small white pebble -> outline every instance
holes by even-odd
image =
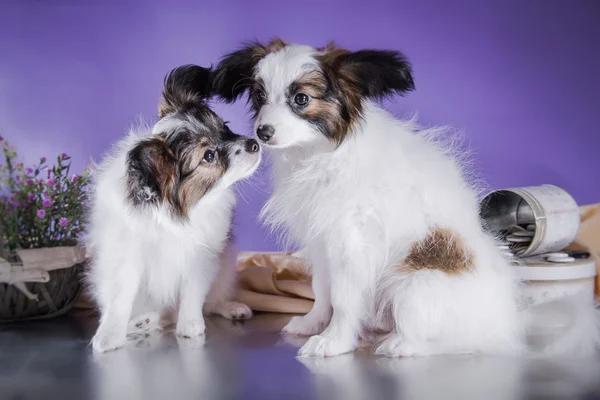
[[[562,252],[555,252],[553,253],[548,253],[544,254],[544,257],[548,258],[549,257],[562,258],[566,258],[570,256],[566,253]]]
[[[513,236],[522,237],[533,237],[535,234],[535,232],[529,231],[517,231],[512,233]]]
[[[572,257],[548,257],[547,260],[551,262],[558,263],[570,263],[575,261],[576,260]]]

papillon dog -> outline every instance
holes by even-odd
[[[247,319],[253,314],[246,305],[230,301],[235,280],[235,256],[231,232],[233,211],[237,199],[232,184],[250,176],[260,163],[261,153],[257,140],[234,134],[224,121],[208,107],[207,101],[211,94],[211,69],[187,64],[175,69],[166,76],[160,104],[158,122],[152,127],[132,129],[126,137],[119,141],[96,169],[87,239],[93,257],[88,278],[92,295],[100,310],[100,323],[92,342],[94,352],[104,352],[123,346],[126,342],[126,335],[132,331],[157,329],[163,325],[176,322],[176,335],[193,338],[204,333],[205,327],[203,314],[218,314],[230,319]]]
[[[248,92],[254,115],[254,132],[272,156],[273,192],[260,214],[265,222],[302,248],[311,265],[315,303],[308,315],[292,318],[283,333],[312,336],[299,350],[300,356],[331,356],[355,350],[365,327],[386,331],[388,335],[379,343],[376,352],[390,356],[404,356],[457,353],[513,353],[525,350],[528,316],[518,305],[519,283],[510,259],[498,248],[496,238],[484,228],[479,212],[478,194],[460,158],[441,128],[423,129],[413,120],[398,120],[383,109],[378,100],[389,95],[406,93],[414,89],[412,66],[401,52],[376,50],[349,51],[332,45],[317,49],[308,46],[289,44],[278,39],[266,44],[252,43],[223,57],[215,69],[214,92],[228,103]],[[590,300],[577,303],[584,309],[587,340],[578,340],[575,347],[589,354],[599,341],[598,317]]]

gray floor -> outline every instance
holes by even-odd
[[[220,318],[208,319],[206,340],[178,340],[169,332],[142,338],[128,348],[100,356],[94,356],[88,345],[97,323],[90,317],[66,317],[50,321],[0,326],[0,399],[22,400],[29,399],[183,399],[362,399],[366,400],[387,399],[542,399],[556,398],[583,399],[600,399],[600,361],[573,361],[549,362],[467,356],[405,359],[374,358],[367,347],[354,354],[324,359],[296,359],[295,353],[302,340],[282,339],[278,333],[290,316],[263,314],[243,324],[235,324]]]

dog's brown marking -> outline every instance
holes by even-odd
[[[448,229],[437,228],[429,233],[422,241],[414,244],[405,260],[405,265],[414,270],[433,269],[439,270],[450,275],[458,275],[473,268],[473,257],[469,250],[465,247],[460,237]]]
[[[165,144],[163,135],[154,135],[150,140],[144,143],[147,149],[148,159],[150,170],[158,186],[158,200],[164,200],[169,204],[174,216],[186,218],[192,206],[198,202],[216,183],[222,177],[226,170],[223,160],[218,160],[211,164],[202,164],[202,158],[206,149],[210,147],[210,143],[203,139],[194,145],[190,145],[181,152],[180,159],[176,160],[171,149]]]
[[[344,134],[348,129],[349,121],[345,121],[342,117],[344,106],[339,97],[331,95],[331,93],[326,76],[320,71],[313,71],[306,74],[297,81],[292,90],[297,93],[304,93],[310,96],[312,101],[304,108],[296,112],[304,118],[315,123],[319,126],[322,132],[335,142],[340,143]]]
[[[337,143],[341,143],[347,134],[353,129],[355,124],[360,118],[363,110],[361,94],[356,83],[356,77],[346,68],[340,64],[340,56],[351,52],[342,48],[337,48],[332,41],[326,47],[318,49],[319,53],[316,57],[321,66],[320,77],[310,74],[305,79],[312,80],[314,85],[321,88],[323,95],[307,107],[306,114],[309,119],[325,122],[330,139]]]
[[[269,54],[280,50],[288,45],[288,42],[283,41],[279,38],[274,38],[268,43],[264,45],[258,44],[252,47],[251,52],[251,57],[254,62],[257,62],[264,57]]]
[[[280,38],[275,37],[277,38],[272,39],[269,43],[265,45],[265,49],[266,49],[268,53],[275,52],[280,50],[288,45],[289,45],[289,43],[280,39]]]
[[[186,216],[191,207],[195,204],[213,187],[226,171],[225,160],[219,157],[219,159],[210,164],[203,163],[202,161],[205,151],[211,147],[209,142],[205,139],[201,139],[196,145],[188,147],[180,154],[180,172],[184,176],[180,176],[172,192],[176,198],[171,199],[171,203],[180,215]]]

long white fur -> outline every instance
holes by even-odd
[[[172,218],[166,207],[157,208],[133,209],[127,201],[126,184],[126,154],[140,141],[152,135],[152,126],[132,130],[125,138],[115,145],[96,170],[87,240],[93,259],[88,279],[92,293],[99,307],[101,315],[99,327],[92,341],[93,350],[100,353],[125,345],[127,332],[133,329],[154,329],[176,321],[176,333],[181,336],[194,337],[204,333],[205,327],[203,313],[216,313],[228,318],[248,318],[253,314],[246,305],[230,301],[235,278],[235,252],[228,238],[236,196],[231,184],[250,175],[260,162],[260,154],[249,155],[244,152],[233,160],[226,174],[189,212],[189,221],[183,222]]]
[[[283,231],[290,241],[304,248],[312,268],[315,306],[306,316],[293,318],[283,331],[290,334],[313,335],[299,351],[300,356],[331,356],[355,350],[364,325],[392,330],[377,349],[378,353],[395,356],[482,352],[519,354],[526,351],[529,313],[518,308],[519,282],[509,261],[498,248],[494,238],[484,232],[479,216],[477,191],[465,176],[463,165],[438,138],[441,129],[424,130],[413,121],[398,120],[374,103],[365,101],[363,120],[337,148],[308,122],[295,115],[285,103],[287,87],[308,70],[319,67],[314,58],[318,51],[306,46],[291,45],[268,55],[258,63],[255,73],[264,83],[268,100],[257,115],[254,129],[263,124],[273,125],[275,132],[270,146],[274,191],[262,211],[262,217],[273,229]],[[448,229],[459,237],[473,256],[474,271],[451,277],[440,270],[402,271],[400,267],[410,248],[436,227]],[[585,316],[574,323],[570,331],[577,339],[561,353],[587,355],[599,346],[600,318],[590,298],[583,301],[567,301]],[[544,323],[553,324],[550,316]]]

